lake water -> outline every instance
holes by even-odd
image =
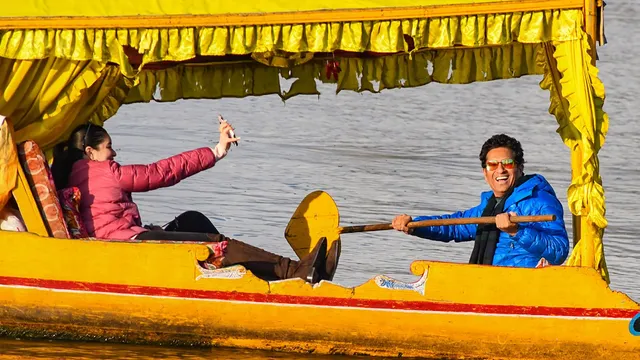
[[[538,87],[540,76],[519,79],[459,86],[432,84],[421,88],[393,90],[378,94],[344,92],[335,97],[332,86],[321,87],[322,96],[295,97],[283,104],[277,96],[255,98],[126,105],[106,125],[122,163],[147,163],[196,147],[214,145],[217,140],[217,113],[223,114],[236,128],[242,143],[216,166],[173,187],[135,196],[145,222],[163,224],[185,210],[199,210],[210,217],[222,233],[286,256],[295,256],[282,235],[291,215],[305,195],[320,188],[333,196],[341,213],[341,225],[390,222],[395,214],[443,214],[478,205],[480,191],[487,191],[477,157],[482,143],[491,135],[504,132],[521,140],[525,151],[526,173],[541,173],[552,183],[565,207],[565,219],[570,228],[571,220],[566,201],[566,190],[570,182],[570,152],[555,132],[558,124],[548,112],[549,94]],[[611,286],[640,302],[640,245],[635,236],[640,197],[637,185],[640,160],[635,154],[640,140],[638,67],[640,39],[634,29],[640,4],[633,1],[614,1],[607,6],[606,21],[609,44],[600,49],[599,73],[607,89],[606,111],[611,115],[608,139],[600,155],[609,226],[605,233],[605,253],[611,277]],[[413,279],[408,270],[412,260],[421,259],[467,262],[473,243],[443,244],[389,231],[343,235],[343,252],[334,282],[354,287],[381,273],[405,280]],[[82,358],[111,357],[206,357],[279,358],[287,355],[221,350],[173,349],[48,342],[0,341],[0,353],[9,356]]]

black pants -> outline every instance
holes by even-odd
[[[195,211],[187,211],[178,216],[165,227],[165,230],[151,230],[139,234],[135,239],[146,240],[167,240],[190,241],[212,241],[212,238],[207,234],[219,234],[219,232],[210,220],[202,213]]]

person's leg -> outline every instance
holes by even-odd
[[[223,254],[213,254],[206,262],[219,263],[225,267],[235,265],[242,265],[257,276],[266,280],[275,280],[293,278],[297,277],[310,282],[315,283],[325,278],[326,248],[326,240],[320,241],[311,253],[299,261],[292,260],[264,250],[237,240],[228,238],[220,234],[212,234],[166,231],[148,231],[139,234],[135,239],[144,240],[161,240],[205,242],[227,243],[221,247]],[[221,256],[221,261],[218,261]]]
[[[299,261],[292,260],[288,258],[277,255],[237,240],[229,239],[227,243],[225,255],[222,261],[222,266],[229,266],[239,264],[250,270],[260,277],[270,280],[294,278],[297,277],[310,282],[315,283],[325,278],[326,248],[326,241],[322,241],[317,244],[313,251]]]
[[[140,233],[136,237],[136,239],[141,240],[168,240],[173,241],[196,242],[211,242],[217,240],[212,240],[212,238],[205,233],[187,232],[170,231],[160,230],[151,230]],[[212,236],[216,234],[211,234]]]
[[[203,214],[197,211],[188,211],[179,215],[165,226],[165,231],[188,232],[204,233],[215,234],[219,234],[219,232],[210,220]]]

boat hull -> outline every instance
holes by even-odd
[[[312,286],[298,279],[273,282],[262,281],[240,267],[211,271],[198,266],[197,261],[207,257],[209,249],[203,244],[112,243],[96,241],[57,240],[22,234],[4,242],[14,246],[12,255],[0,263],[0,332],[7,336],[171,345],[221,346],[312,353],[440,358],[477,357],[520,359],[589,359],[640,358],[640,337],[634,334],[632,320],[640,311],[640,307],[625,295],[610,290],[593,269],[564,267],[520,269],[420,261],[413,262],[411,271],[418,277],[415,283],[403,283],[381,275],[357,287],[349,288],[326,282]],[[23,266],[15,267],[21,259]]]

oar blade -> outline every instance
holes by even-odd
[[[337,206],[335,202],[330,195],[322,191],[315,191],[306,196],[295,211],[285,231],[285,238],[299,258],[301,258],[308,254],[315,246],[321,237],[327,237],[327,249],[331,248],[332,243],[339,238],[339,214]]]

